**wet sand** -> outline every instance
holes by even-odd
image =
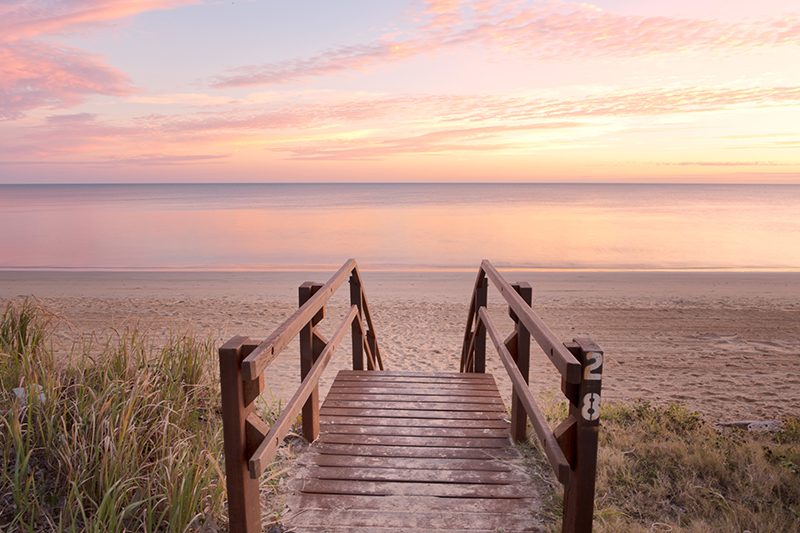
[[[714,421],[765,420],[800,415],[800,273],[682,272],[503,272],[509,281],[528,281],[534,288],[534,309],[562,341],[589,336],[605,350],[603,386],[605,400],[647,399],[658,402],[680,400]],[[65,349],[73,342],[92,333],[102,337],[136,324],[160,335],[190,331],[219,343],[236,334],[263,339],[297,308],[297,286],[305,280],[325,282],[332,272],[0,272],[0,299],[34,297],[64,318],[57,335]],[[386,368],[394,370],[458,370],[460,347],[475,272],[363,272],[363,278]],[[295,342],[268,369],[267,381],[274,396],[285,399],[291,396],[299,379],[297,347]],[[559,388],[558,374],[540,351],[534,348],[530,387],[536,392]],[[332,300],[320,329],[330,334],[348,307],[348,291],[344,288]],[[490,288],[489,309],[504,334],[512,327],[498,292]],[[489,365],[507,399],[510,384],[492,347],[488,346]],[[337,368],[347,368],[350,354],[345,348],[334,359],[323,380],[323,393],[332,380]]]

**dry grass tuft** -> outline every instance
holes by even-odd
[[[681,404],[658,406],[644,401],[606,405],[602,409],[595,506],[595,531],[614,533],[665,531],[692,533],[719,532],[762,533],[797,532],[800,527],[800,420],[793,418],[784,421],[782,431],[761,433],[714,426]],[[535,468],[548,479],[551,489],[548,512],[553,531],[560,531],[562,486],[556,484],[542,453],[537,449],[532,455]],[[551,394],[542,399],[543,409],[554,424],[566,418],[566,405]]]

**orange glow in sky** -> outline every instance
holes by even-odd
[[[800,183],[800,5],[794,0],[676,2],[609,0],[593,2],[448,0],[258,1],[216,2],[196,0],[14,0],[0,4],[0,183],[277,182],[378,182],[382,181]]]

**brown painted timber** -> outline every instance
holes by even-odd
[[[289,483],[283,524],[293,532],[379,531],[540,532],[535,510],[540,507],[539,496],[521,464],[521,456],[511,443],[507,415],[493,377],[487,374],[347,371],[340,371],[320,412],[320,437],[298,461],[298,472]]]

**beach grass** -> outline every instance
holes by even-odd
[[[793,418],[785,419],[780,430],[760,432],[716,425],[679,403],[660,405],[641,400],[633,402],[608,404],[602,407],[596,486],[594,530],[601,533],[625,533],[663,531],[692,533],[731,532],[770,533],[797,532],[800,525],[800,420]],[[550,531],[559,531],[563,490],[557,483],[540,448],[533,446],[528,449],[534,469],[549,487],[545,512],[551,524]],[[567,417],[567,405],[552,393],[544,396],[542,404],[550,422],[554,425]]]
[[[135,328],[111,333],[104,342],[91,335],[65,350],[57,350],[53,333],[59,318],[31,301],[7,305],[0,324],[0,462],[0,529],[7,531],[197,531],[206,520],[226,526],[223,451],[216,350],[213,341],[188,334],[159,338]],[[794,532],[800,522],[800,420],[784,419],[781,431],[757,433],[718,427],[680,404],[661,405],[641,401],[603,406],[595,510],[595,532]],[[555,481],[540,448],[533,444],[524,448],[535,477],[544,482],[546,495],[542,514],[550,531],[560,531],[562,487]],[[292,457],[283,452],[262,479],[262,495],[274,495],[276,499],[263,498],[265,523],[280,522],[282,505],[277,485]],[[552,393],[542,398],[543,410],[554,425],[566,418],[566,404]],[[280,414],[280,402],[263,401],[256,408],[268,423]]]
[[[56,318],[33,302],[27,300],[20,305],[7,305],[0,326],[0,379],[3,383],[0,407],[0,505],[0,529],[7,531],[192,531],[209,519],[222,524],[226,523],[221,421],[214,343],[189,335],[172,335],[159,340],[134,328],[112,334],[100,347],[95,336],[72,347],[57,362],[52,344],[52,325]]]

